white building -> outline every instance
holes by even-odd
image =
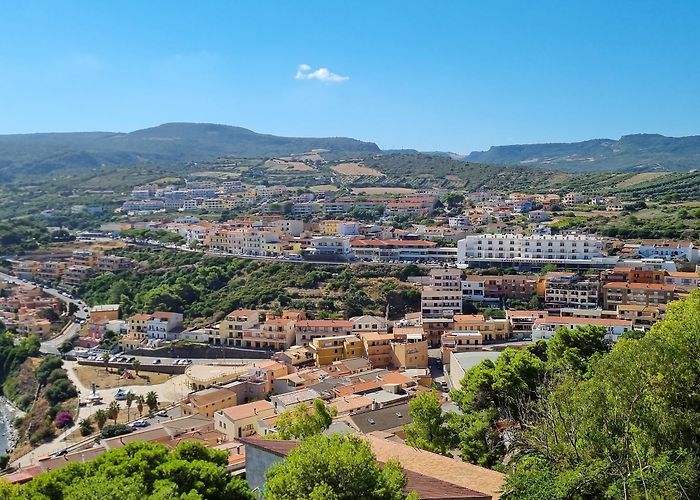
[[[176,338],[183,325],[183,315],[179,313],[169,312],[155,312],[146,323],[146,333],[148,338],[154,339],[171,340]]]
[[[467,264],[471,262],[497,263],[501,262],[524,263],[559,263],[566,264],[589,263],[594,259],[603,257],[602,251],[603,243],[595,237],[584,235],[531,235],[509,234],[478,234],[467,236],[463,239],[458,241],[457,254],[458,264]]]
[[[310,242],[307,252],[313,257],[332,257],[341,259],[350,260],[353,256],[353,251],[349,239],[343,237],[329,236],[321,236],[319,237],[313,237]]]
[[[605,328],[606,332],[605,338],[615,342],[620,335],[633,329],[632,322],[628,320],[605,318],[558,317],[548,316],[547,317],[536,319],[532,328],[532,340],[535,341],[542,339],[549,340],[554,337],[556,330],[563,327],[572,330],[578,327],[589,326],[596,326]]]

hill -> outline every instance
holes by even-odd
[[[19,170],[25,173],[43,173],[54,170],[95,168],[103,166],[115,167],[168,164],[207,160],[223,156],[231,156],[241,158],[266,158],[303,153],[313,150],[324,150],[324,157],[333,158],[364,156],[381,152],[376,144],[348,138],[309,138],[283,137],[259,133],[243,128],[224,125],[196,123],[170,123],[128,133],[101,132],[0,135],[0,173],[10,174]]]
[[[622,136],[619,140],[605,139],[597,139],[573,143],[560,143],[495,146],[486,151],[471,152],[466,159],[472,162],[529,166],[571,171],[627,171],[632,172],[667,171],[687,171],[700,167],[700,136],[677,137],[668,137],[656,134],[637,134]]]

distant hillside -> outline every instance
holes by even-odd
[[[700,136],[692,136],[675,138],[654,134],[638,134],[625,136],[618,140],[598,139],[574,143],[562,143],[494,146],[487,151],[473,152],[465,158],[469,161],[474,162],[531,166],[571,171],[634,171],[638,172],[661,171],[686,171],[700,167]]]
[[[348,138],[304,138],[282,137],[258,133],[243,128],[223,125],[190,123],[169,123],[155,127],[127,133],[94,132],[84,133],[58,133],[11,135],[0,135],[0,172],[10,174],[19,170],[25,173],[42,173],[53,170],[94,168],[102,166],[122,167],[149,164],[169,164],[181,162],[207,160],[222,156],[233,156],[243,158],[264,158],[302,153],[317,149],[327,150],[323,157],[336,158],[370,155],[381,152],[376,144]]]

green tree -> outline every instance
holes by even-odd
[[[453,447],[453,443],[451,430],[447,426],[446,418],[443,414],[440,398],[435,391],[420,393],[409,402],[410,415],[413,422],[404,426],[406,437],[406,444],[436,453],[445,454]]]
[[[119,415],[120,409],[119,403],[116,401],[112,401],[109,405],[107,411],[108,417],[113,420],[115,425],[117,424],[117,420]]]
[[[79,421],[79,429],[82,436],[86,436],[90,435],[93,431],[94,430],[91,418],[89,417],[88,417]]]
[[[700,498],[700,428],[697,424],[700,413],[700,392],[690,389],[700,387],[700,371],[697,363],[700,340],[700,291],[695,291],[685,300],[669,304],[665,319],[656,323],[642,338],[621,338],[608,353],[567,345],[563,352],[578,348],[583,360],[586,352],[593,352],[586,361],[587,372],[581,377],[578,364],[569,362],[573,356],[560,356],[566,363],[555,365],[559,372],[545,387],[544,396],[530,407],[522,437],[522,453],[508,479],[504,498],[534,498],[546,491],[551,492],[543,498]]]
[[[267,472],[263,496],[268,500],[292,500],[306,498],[332,498],[340,500],[404,499],[405,476],[397,463],[390,461],[383,466],[379,465],[368,444],[358,436],[334,436],[316,435],[303,441],[281,462],[275,465]]]
[[[605,339],[606,333],[604,327],[586,326],[579,326],[573,329],[562,327],[556,330],[555,336],[548,342],[547,349],[548,368],[552,371],[563,370],[572,370],[580,374],[584,374],[588,371],[590,360],[595,356],[608,352],[612,344]]]
[[[293,408],[280,414],[275,423],[275,426],[277,430],[276,434],[271,435],[272,438],[287,440],[307,438],[314,435],[320,434],[330,426],[335,415],[335,409],[327,407],[321,399],[315,399],[312,405],[304,403],[298,404]]]
[[[171,453],[162,445],[139,442],[131,443],[120,449],[107,451],[93,461],[72,463],[62,468],[40,475],[34,480],[18,488],[0,489],[0,498],[18,499],[111,500],[162,500],[171,499],[194,500],[200,499],[221,500],[254,500],[253,495],[244,480],[229,475],[221,459],[221,452],[211,452],[199,443],[188,443],[179,445]],[[183,453],[180,447],[187,447],[187,452]]]
[[[139,371],[141,364],[141,362],[137,359],[135,359],[132,365],[135,372],[136,376],[139,376]]]
[[[139,417],[141,417],[143,413],[145,401],[145,399],[142,395],[138,395],[137,399],[136,400],[137,406],[137,410],[139,414]]]
[[[109,371],[109,364],[110,356],[108,353],[104,353],[101,358],[105,367],[105,371]]]
[[[127,421],[131,420],[130,419],[130,409],[137,397],[133,392],[130,391],[126,393],[126,398],[125,402],[127,410]]]
[[[155,412],[158,408],[158,396],[156,392],[154,391],[149,391],[146,395],[146,404],[148,407],[150,412]]]
[[[101,431],[109,417],[109,413],[105,410],[104,409],[100,409],[95,412],[94,417],[96,423],[99,430]]]

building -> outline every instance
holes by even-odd
[[[564,307],[595,308],[599,302],[599,292],[600,284],[597,278],[584,277],[573,273],[547,273],[544,278],[544,299],[546,307],[560,308]]]
[[[61,282],[66,285],[76,287],[86,281],[92,276],[93,268],[89,266],[81,265],[71,265],[66,268],[61,277]]]
[[[182,332],[183,326],[183,316],[181,313],[167,312],[154,312],[146,322],[146,336],[151,339],[172,340],[176,338],[178,333]]]
[[[118,320],[120,315],[120,304],[106,304],[104,305],[99,305],[93,306],[90,310],[90,321],[93,322]]]
[[[691,272],[667,272],[664,278],[664,284],[687,291],[697,290],[700,286],[700,274]]]
[[[210,338],[210,343],[215,345],[242,346],[243,331],[251,329],[255,327],[259,324],[260,311],[256,310],[242,309],[237,309],[226,315],[224,319],[220,322],[218,332],[215,332]]]
[[[678,298],[678,294],[674,285],[635,283],[608,283],[603,286],[603,306],[607,309],[614,309],[620,305],[636,304],[637,305],[651,305],[655,306],[664,305]]]
[[[131,269],[132,265],[131,260],[125,257],[110,255],[99,255],[96,260],[96,267],[98,272],[116,272]]]
[[[430,268],[429,279],[430,286],[433,290],[444,291],[461,291],[462,272],[460,269],[452,268]]]
[[[351,317],[349,320],[353,323],[352,330],[355,333],[366,331],[375,331],[384,332],[388,331],[389,325],[389,321],[386,319],[378,316],[366,315]]]
[[[466,351],[460,352],[454,351],[449,354],[449,360],[447,363],[449,366],[449,387],[456,388],[460,387],[461,382],[464,378],[466,372],[483,361],[488,360],[495,363],[501,353],[497,351],[474,350],[476,351]]]
[[[303,320],[297,322],[294,326],[296,345],[305,346],[309,345],[314,338],[325,337],[330,337],[342,335],[351,335],[353,326],[352,321],[346,320]]]
[[[274,405],[268,401],[262,400],[222,409],[214,412],[214,428],[225,435],[229,441],[244,437],[253,435],[258,433],[260,429],[260,419],[273,416],[275,413]]]
[[[214,417],[215,412],[237,405],[238,401],[238,395],[237,391],[226,387],[214,386],[209,388],[188,394],[185,400],[180,402],[180,406],[183,415],[199,414],[208,417]]]
[[[548,317],[537,319],[533,325],[532,336],[533,341],[542,339],[549,340],[554,337],[556,331],[560,328],[567,328],[572,330],[578,327],[593,326],[605,328],[606,334],[606,338],[612,341],[616,341],[618,337],[624,333],[633,329],[632,321],[621,319],[597,318],[587,318],[548,316]]]
[[[374,332],[363,332],[361,336],[364,346],[365,355],[373,368],[384,368],[389,367],[392,363],[393,357],[392,342],[394,339],[394,334]]]
[[[464,300],[468,300],[476,302],[493,302],[507,300],[513,300],[528,301],[536,294],[537,280],[535,276],[523,275],[505,275],[487,276],[469,275],[462,281],[462,291]]]
[[[504,474],[470,464],[417,449],[386,439],[369,435],[366,439],[379,462],[383,464],[391,460],[398,460],[406,477],[405,494],[414,493],[418,499],[445,500],[490,500],[499,497],[505,480]],[[280,462],[299,444],[295,441],[270,440],[253,437],[242,440],[246,447],[246,479],[253,490],[263,490],[266,473],[270,467]],[[397,408],[395,413],[401,414],[403,418],[395,416],[391,419],[406,423],[401,408]],[[385,421],[382,414],[380,421]]]
[[[487,342],[492,341],[505,341],[509,336],[509,321],[506,319],[485,318],[483,314],[459,314],[454,316],[454,322],[452,327],[454,331],[465,331],[469,332],[474,331],[479,332],[483,337],[483,341]]]
[[[364,356],[364,346],[362,340],[355,335],[343,335],[331,337],[322,337],[314,338],[309,346],[313,354],[316,366],[325,366],[337,361]]]
[[[444,364],[448,364],[451,353],[458,353],[470,351],[477,351],[482,349],[483,343],[483,334],[478,331],[462,331],[457,330],[444,333],[441,339],[441,356]]]
[[[352,260],[353,256],[353,250],[350,242],[347,238],[338,236],[321,236],[312,238],[305,252],[312,258],[338,260]]]
[[[426,286],[421,290],[421,313],[424,318],[437,318],[452,317],[453,315],[462,311],[463,295],[462,290],[436,290]]]
[[[509,322],[509,326],[512,338],[520,338],[531,337],[532,333],[532,328],[536,320],[547,316],[547,311],[539,310],[506,310],[506,318]]]
[[[616,313],[618,319],[630,320],[634,329],[645,330],[649,328],[655,323],[663,317],[663,310],[658,306],[652,306],[632,304],[625,305],[618,305]]]
[[[602,249],[603,245],[601,241],[592,236],[582,235],[531,235],[509,234],[477,234],[467,236],[463,239],[458,241],[457,256],[458,264],[482,263],[542,264],[546,263],[565,264],[590,264],[593,259],[603,257]]]

